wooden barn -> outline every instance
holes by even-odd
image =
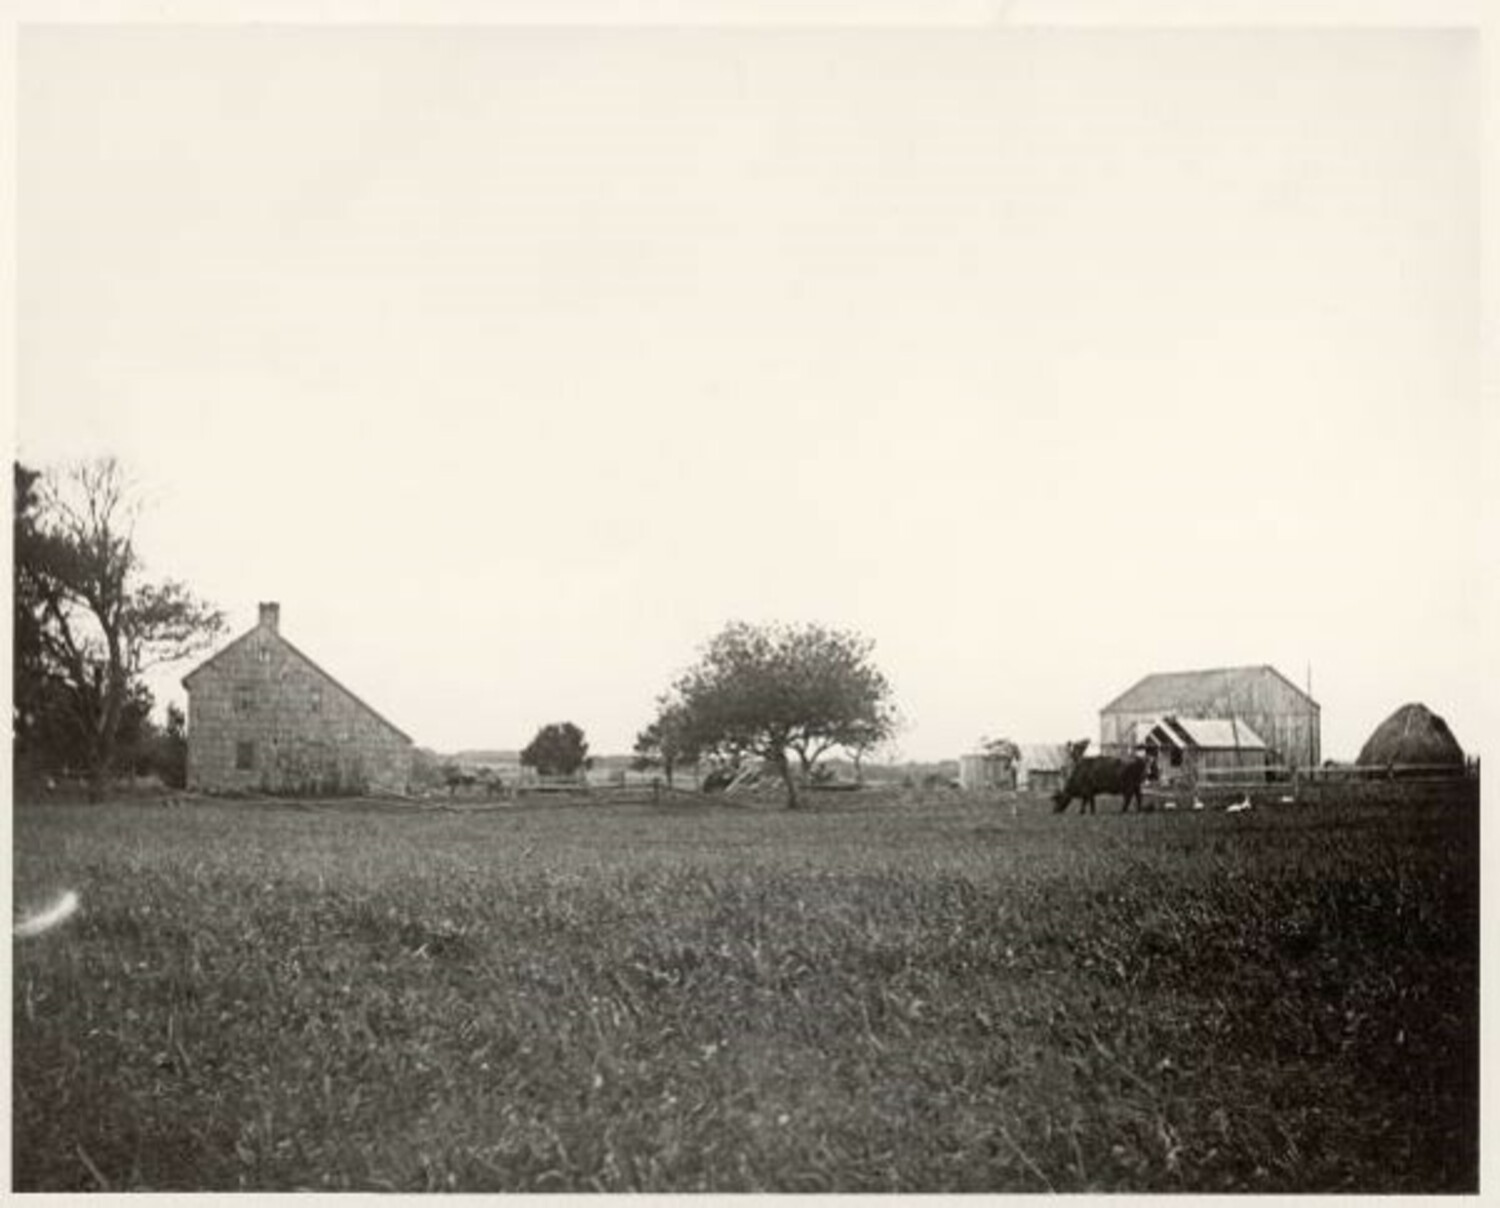
[[[1264,742],[1266,764],[1312,769],[1320,764],[1320,705],[1272,666],[1262,665],[1148,675],[1105,706],[1100,713],[1100,747],[1103,754],[1128,755],[1134,748],[1136,726],[1168,716],[1205,720],[1236,720],[1248,726]]]
[[[1235,718],[1223,719],[1182,718],[1168,715],[1150,722],[1136,723],[1133,747],[1153,762],[1157,783],[1166,788],[1179,784],[1197,785],[1202,772],[1243,770],[1254,773],[1263,771],[1267,763],[1266,745],[1244,721]]]
[[[383,791],[405,793],[410,785],[413,753],[412,740],[293,645],[279,631],[279,604],[261,603],[258,625],[234,640],[188,674],[182,682],[188,693],[188,788],[206,791],[252,790],[296,794],[353,794]]]

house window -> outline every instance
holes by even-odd
[[[322,703],[322,691],[321,686],[314,685],[311,690],[310,710],[315,713],[321,711]]]
[[[268,645],[264,644],[260,644],[257,648],[257,657],[259,662],[265,664],[269,662],[270,658],[270,650]]]
[[[243,740],[236,743],[235,770],[254,770],[255,745],[253,741]]]
[[[253,684],[243,683],[236,685],[234,692],[234,711],[238,714],[253,714],[256,710],[256,703],[255,688]]]

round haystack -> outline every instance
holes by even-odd
[[[1377,727],[1360,751],[1356,763],[1361,766],[1386,766],[1394,764],[1465,766],[1464,752],[1444,720],[1419,703],[1411,703],[1403,706]]]

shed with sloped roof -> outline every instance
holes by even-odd
[[[1045,744],[1024,744],[1020,745],[1020,757],[1018,765],[1020,787],[1030,792],[1050,794],[1062,788],[1066,776],[1068,759],[1066,744],[1059,743]]]
[[[1183,782],[1197,784],[1201,774],[1232,770],[1263,771],[1267,762],[1267,746],[1246,722],[1237,718],[1222,719],[1186,718],[1166,715],[1153,721],[1137,723],[1133,730],[1133,748],[1151,760],[1151,778],[1165,786]]]

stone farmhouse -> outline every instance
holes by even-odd
[[[1100,746],[1103,754],[1126,755],[1135,750],[1138,738],[1165,718],[1241,722],[1256,739],[1256,763],[1312,769],[1320,763],[1320,706],[1305,692],[1270,665],[1150,674],[1105,706],[1100,713]],[[1221,742],[1223,727],[1199,726],[1201,745],[1207,748],[1227,746],[1230,741],[1242,753],[1247,744],[1238,730],[1230,728],[1231,739]]]
[[[259,604],[259,623],[190,672],[182,681],[188,695],[188,788],[204,791],[254,790],[277,793],[317,794],[406,793],[411,780],[413,740],[331,676],[281,634],[278,603]]]

